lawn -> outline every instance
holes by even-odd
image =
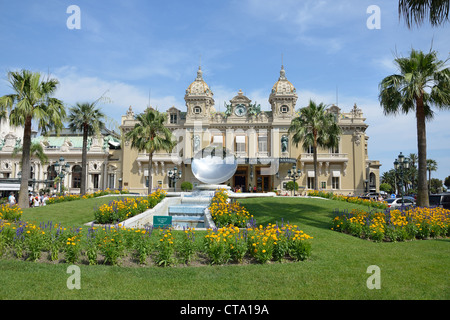
[[[258,224],[265,225],[282,221],[299,225],[304,232],[314,237],[312,241],[312,254],[308,260],[299,262],[237,265],[184,267],[180,266],[163,268],[154,266],[132,267],[99,265],[93,266],[81,265],[81,290],[69,290],[66,284],[68,277],[67,270],[68,264],[37,263],[10,259],[0,259],[0,299],[144,299],[207,300],[280,300],[319,299],[440,299],[446,300],[450,298],[450,287],[448,266],[450,261],[449,239],[421,240],[393,243],[376,243],[329,230],[334,208],[343,209],[361,208],[361,206],[339,201],[310,198],[278,198],[271,198],[239,200],[255,217]],[[92,220],[92,208],[114,198],[96,198],[52,205],[44,208],[33,208],[25,210],[23,219],[35,222],[51,220],[69,226],[81,225]],[[380,267],[381,289],[368,290],[366,283],[368,277],[367,268],[372,265]]]

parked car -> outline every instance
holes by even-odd
[[[439,194],[433,194],[429,195],[429,200],[430,206],[436,206],[441,207],[445,209],[450,209],[450,193],[443,193]]]
[[[389,209],[397,209],[402,207],[402,199],[401,197],[399,198],[390,198],[386,200]],[[414,198],[410,197],[404,197],[403,200],[403,206],[406,207],[410,207],[415,206],[415,202]]]

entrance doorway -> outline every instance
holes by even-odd
[[[235,173],[234,178],[234,186],[235,188],[239,188],[242,192],[248,192],[247,187],[247,167],[238,167]]]
[[[267,175],[261,175],[261,168],[257,168],[256,171],[256,182],[257,192],[268,192],[270,191],[271,181],[271,176]]]

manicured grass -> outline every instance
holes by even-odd
[[[81,290],[69,290],[66,285],[68,264],[36,263],[9,259],[0,261],[0,299],[161,299],[194,300],[198,299],[253,300],[346,299],[450,299],[448,266],[450,262],[449,239],[422,240],[394,243],[376,243],[329,230],[334,208],[344,209],[361,208],[361,206],[333,200],[278,197],[280,198],[246,199],[241,201],[260,224],[288,222],[299,225],[304,232],[314,237],[312,241],[312,254],[309,260],[300,262],[241,265],[187,267],[171,267],[165,268],[153,266],[137,267],[117,267],[101,265],[91,266],[81,265]],[[58,221],[63,224],[81,225],[92,220],[92,207],[112,199],[99,198],[54,205],[43,208],[26,209],[23,218],[32,221]],[[369,276],[366,269],[371,265],[377,265],[381,271],[381,290],[369,290],[365,284]]]
[[[52,221],[68,227],[75,226],[80,226],[94,220],[94,209],[104,204],[114,200],[126,198],[126,194],[121,196],[109,196],[79,200],[70,201],[52,204],[47,206],[36,207],[24,209],[23,212],[22,220],[38,224],[41,222],[45,223],[49,221]]]

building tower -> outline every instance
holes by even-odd
[[[295,114],[295,107],[298,96],[295,88],[291,82],[286,78],[285,71],[282,64],[280,72],[280,76],[278,80],[274,85],[272,89],[271,93],[269,97],[269,102],[271,106],[273,119],[273,123],[290,123],[290,122]]]
[[[185,100],[187,108],[186,122],[189,122],[199,120],[203,122],[209,122],[210,114],[215,111],[214,104],[213,93],[209,87],[203,79],[201,67],[199,66],[196,79],[192,82],[186,90],[185,96]]]

